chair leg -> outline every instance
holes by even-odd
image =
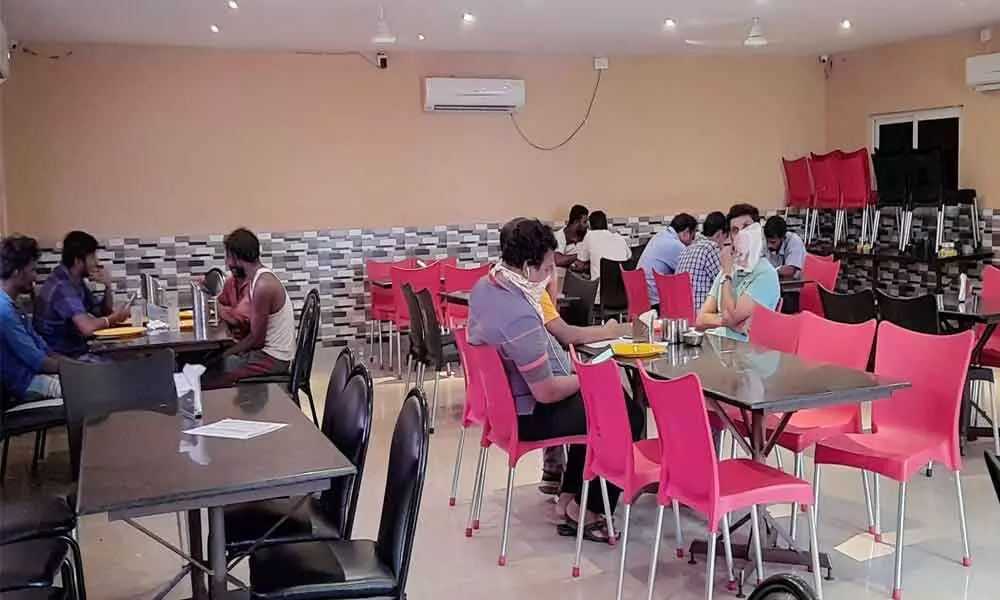
[[[475,518],[473,521],[472,526],[474,530],[478,530],[480,527],[480,520],[482,511],[485,501],[485,482],[486,478],[489,453],[489,448],[486,448],[484,454],[479,486],[478,499],[475,510]]]
[[[717,530],[710,532],[707,548],[706,587],[706,599],[712,600],[714,595],[714,584],[716,553],[718,534]]]
[[[606,524],[609,536],[608,541],[609,545],[615,545],[616,541],[616,536],[613,524],[613,516],[611,512],[607,483],[604,478],[600,478],[600,482],[602,495],[602,500],[604,508]],[[581,509],[585,509],[586,505],[584,502]]]
[[[779,471],[784,471],[783,466],[783,461],[780,450],[779,448],[775,447],[774,452],[777,467]]]
[[[0,451],[0,487],[4,487],[9,449],[10,437],[4,437],[2,447],[2,451]]]
[[[624,525],[622,531],[620,555],[617,584],[616,600],[622,600],[627,548],[628,538],[630,526],[631,504],[625,504]]]
[[[440,373],[435,364],[434,366],[434,383],[431,402],[431,418],[429,431],[432,435],[435,431],[436,421],[436,415],[438,407],[438,390],[440,377]]]
[[[480,494],[482,483],[482,477],[485,469],[487,448],[481,445],[477,460],[477,468],[474,477],[472,497],[469,510],[469,516],[465,533],[466,537],[471,537],[478,519],[478,515],[477,511],[481,501]]]
[[[799,503],[796,502],[792,504],[792,511],[790,516],[789,531],[790,536],[793,542],[796,540],[797,528],[797,523],[798,513],[800,512]],[[803,474],[802,453],[794,453],[794,463],[793,468],[794,476],[801,479]]]
[[[815,507],[810,506],[807,511],[808,515],[810,535],[810,555],[814,581],[814,585],[817,597],[817,600],[822,600],[822,578],[820,572],[820,568],[817,529],[817,521]]]
[[[727,569],[727,589],[731,591],[735,591],[737,586],[735,577],[733,555],[732,551],[731,538],[729,531],[730,525],[729,515],[727,513],[722,516],[722,528],[725,557]]]
[[[86,600],[86,588],[84,578],[84,571],[82,563],[82,556],[79,544],[71,535],[61,537],[67,542],[71,549],[71,559],[74,573],[73,575],[75,584],[73,592],[73,597],[77,600]]]
[[[394,372],[394,367],[393,362],[394,352],[393,348],[394,344],[394,323],[390,320],[387,325],[387,337],[388,345],[387,349],[388,369],[390,372]]]
[[[396,358],[397,376],[401,378],[402,374],[402,355],[401,350],[402,338],[400,328],[396,328]]]
[[[814,501],[813,505],[818,516],[820,493],[820,465],[814,463],[813,480]]]
[[[759,519],[759,513],[757,505],[751,505],[751,511],[752,539],[754,550],[754,558],[758,586],[764,579],[764,575],[762,555]],[[710,545],[709,556],[715,557],[714,537],[713,536],[713,543]]]
[[[937,215],[935,237],[935,256],[939,250],[943,241],[944,225],[944,216],[945,216],[943,207],[939,206],[936,211]]]
[[[512,497],[513,486],[514,468],[509,466],[508,471],[505,507],[505,511],[504,515],[500,554],[498,561],[498,566],[505,566],[507,562],[507,550]]]
[[[368,336],[369,348],[368,353],[371,361],[374,359],[375,320],[373,319],[368,321]]]
[[[874,503],[873,509],[874,513],[874,530],[873,534],[876,542],[881,542],[882,539],[880,512],[880,474],[872,472],[873,481]]]
[[[991,418],[995,450],[993,452],[1000,457],[1000,414],[997,409],[996,390],[996,385],[994,381],[990,381],[989,384],[991,408]]]
[[[404,399],[406,394],[408,394],[410,389],[410,383],[413,366],[413,357],[410,355],[407,356],[407,361],[404,380],[403,393]]]
[[[877,531],[875,525],[872,503],[871,491],[868,478],[868,472],[862,469],[861,474],[864,498],[867,516],[867,530],[871,535],[875,536]]]
[[[963,553],[962,565],[967,567],[971,566],[971,556],[969,548],[966,515],[964,503],[964,498],[960,471],[955,471],[955,478],[959,512],[962,539],[964,555]]]
[[[307,385],[303,390],[309,401],[309,404],[313,421],[319,427],[320,422],[311,390],[311,387]]]
[[[683,546],[683,537],[680,518],[680,512],[679,503],[675,498],[672,502],[675,524],[675,536],[676,554],[677,558],[683,558],[684,553]]]
[[[37,477],[38,471],[38,466],[41,458],[42,438],[43,431],[36,431],[35,433],[33,454],[31,470],[31,477],[33,478]]]
[[[898,502],[898,510],[896,536],[894,567],[894,575],[892,596],[894,600],[901,600],[902,594],[902,562],[904,542],[904,531],[906,490],[907,484],[904,480],[899,483]]]
[[[453,508],[456,504],[456,499],[459,483],[460,470],[463,454],[465,438],[467,428],[463,425],[460,430],[457,453],[453,473],[451,493],[449,500],[449,506]]]
[[[578,523],[576,539],[576,544],[574,561],[572,567],[571,573],[572,577],[579,577],[583,537],[583,523],[585,512],[585,507],[588,506],[590,482],[584,480],[581,495],[580,508],[580,512],[578,516]]]
[[[658,503],[655,532],[653,542],[653,552],[649,570],[647,586],[647,600],[652,600],[655,584],[655,577],[658,564],[662,533],[663,522],[665,506]]]

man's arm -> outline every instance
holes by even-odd
[[[713,285],[712,291],[706,299],[696,319],[695,329],[704,330],[723,326],[722,317],[718,309],[718,305],[715,294],[715,286]]]
[[[799,236],[790,232],[787,235],[787,250],[783,266],[777,270],[780,278],[795,278],[801,276],[801,272],[804,266],[806,255],[806,249],[804,244]]]
[[[46,354],[44,346],[37,343],[35,338],[26,328],[24,323],[14,314],[5,312],[0,321],[0,325],[3,329],[3,342],[12,354],[36,373],[54,372],[48,369],[54,365]]]
[[[559,402],[578,392],[580,388],[578,377],[575,375],[550,375],[549,377],[535,382],[528,381],[529,388],[536,402],[544,404],[549,404]]]
[[[628,324],[618,323],[613,319],[602,325],[585,327],[570,325],[560,317],[552,320],[545,324],[546,329],[564,346],[568,346],[618,338],[630,333],[631,328]]]
[[[555,264],[560,267],[568,268],[572,266],[577,259],[577,254],[567,254],[556,251],[554,255]]]
[[[253,295],[250,299],[250,330],[247,336],[225,351],[224,356],[236,355],[263,347],[266,339],[268,320],[278,299],[281,288],[280,284],[274,276],[265,274],[258,279]],[[280,300],[285,300],[282,295]]]
[[[576,375],[556,375],[552,372],[548,357],[548,335],[541,322],[534,315],[525,315],[512,319],[504,328],[504,335],[507,340],[500,344],[501,351],[514,364],[529,387],[535,401],[544,404],[558,402],[579,391],[579,382]]]
[[[789,264],[785,264],[778,268],[777,272],[780,278],[785,279],[793,279],[797,278],[801,268]]]

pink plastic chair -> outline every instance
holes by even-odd
[[[843,210],[862,210],[862,243],[868,239],[869,231],[869,209],[872,201],[871,162],[867,148],[863,147],[853,152],[847,153],[842,153],[840,160],[835,165],[841,196]],[[842,218],[841,229],[845,226]]]
[[[480,279],[488,274],[491,267],[490,262],[473,268],[461,268],[447,264],[442,265],[443,292],[470,292],[474,286]],[[468,319],[468,306],[444,301],[443,305],[445,320],[449,328],[454,328]]]
[[[699,307],[694,307],[694,295],[691,273],[681,273],[670,275],[665,275],[654,271],[654,280],[659,298],[659,317],[669,319],[686,319],[690,325],[694,325],[696,318],[696,311]]]
[[[710,539],[708,543],[706,597],[712,599],[714,590],[715,550],[721,521],[728,577],[728,587],[734,590],[735,584],[729,529],[729,513],[749,507],[751,511],[752,534],[758,583],[763,579],[758,505],[798,502],[809,507],[811,561],[816,592],[821,596],[821,582],[812,485],[765,464],[748,459],[718,461],[714,447],[700,381],[694,373],[669,381],[652,379],[639,364],[642,381],[659,433],[662,456],[658,500],[657,524],[648,584],[648,598],[653,595],[664,507],[674,499],[707,517]]]
[[[912,387],[894,392],[889,399],[872,402],[872,434],[847,433],[816,444],[814,486],[819,491],[820,465],[840,465],[873,472],[899,482],[898,511],[895,552],[895,564],[892,597],[897,600],[902,597],[902,557],[907,481],[931,461],[940,461],[955,473],[964,556],[962,562],[966,566],[971,565],[960,473],[962,462],[959,447],[958,423],[962,396],[974,341],[974,332],[968,331],[953,335],[931,335],[912,332],[888,322],[881,322],[878,328],[875,361],[875,373],[909,382]],[[880,509],[876,496],[876,513]]]
[[[813,193],[808,161],[805,156],[794,160],[782,159],[786,185],[786,207],[804,209],[808,212],[813,205]]]
[[[487,435],[488,424],[486,408],[486,398],[480,371],[469,366],[467,355],[469,346],[466,328],[455,329],[454,334],[461,361],[464,368],[465,389],[466,395],[453,477],[449,506],[455,507],[458,488],[461,462],[463,454],[466,431],[469,427],[478,426],[482,429],[483,437]],[[466,536],[471,537],[473,528],[478,529],[478,521],[470,523],[466,531]],[[480,454],[484,454],[487,450],[487,446],[481,446]],[[477,496],[474,490],[473,497],[474,502]]]
[[[380,366],[384,368],[384,362],[382,358],[382,348],[381,344],[383,323],[392,323],[396,308],[393,290],[380,287],[371,284],[372,281],[391,281],[391,270],[393,266],[408,268],[415,267],[415,261],[411,256],[401,260],[393,262],[386,262],[371,260],[365,262],[365,271],[371,300],[369,316],[370,323],[369,336],[369,351],[371,355],[374,348],[376,333],[379,340],[379,346]],[[392,361],[392,334],[390,329],[390,345],[389,352],[390,366]]]
[[[982,272],[982,284],[981,297],[983,301],[994,303],[1000,303],[1000,269],[992,265],[985,265]],[[986,343],[980,361],[982,366],[988,366],[1000,369],[1000,335],[993,335]],[[976,329],[978,337],[983,334],[985,327],[979,325]]]
[[[802,279],[809,281],[803,285],[800,294],[800,312],[812,312],[821,316],[825,316],[818,288],[819,285],[830,291],[835,291],[841,263],[837,261],[824,259],[807,253],[802,272]]]
[[[651,310],[651,304],[644,270],[641,267],[634,270],[627,270],[621,267],[621,272],[627,300],[628,312],[628,319],[633,322],[640,315]]]
[[[756,305],[752,313],[749,334],[749,340],[752,344],[790,354],[796,353],[799,336],[799,314],[789,315],[774,311],[760,305]]]
[[[563,444],[586,444],[586,435],[558,437],[539,441],[523,441],[519,439],[515,402],[505,370],[497,350],[493,346],[479,345],[468,345],[466,349],[466,370],[478,370],[486,398],[488,427],[481,442],[483,448],[495,445],[508,453],[508,470],[504,518],[498,564],[505,567],[507,560],[507,549],[514,471],[518,461],[529,452]],[[481,452],[477,478],[478,499],[472,504],[467,534],[473,527],[473,520],[478,521],[484,487],[486,453]]]
[[[590,480],[600,476],[609,533],[613,531],[610,506],[607,493],[607,481],[621,488],[625,511],[617,585],[617,599],[622,597],[625,560],[630,526],[631,505],[638,496],[660,480],[660,458],[659,439],[650,439],[633,442],[628,414],[617,363],[612,360],[587,364],[581,363],[574,349],[571,354],[578,377],[586,413],[587,431],[587,449],[583,477],[585,482],[580,504],[587,507]],[[576,554],[572,569],[572,577],[580,576],[580,560],[583,538],[583,526],[577,529]],[[674,503],[678,556],[683,556],[680,523],[679,506]]]

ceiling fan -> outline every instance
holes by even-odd
[[[761,26],[759,17],[753,17],[751,26],[746,36],[743,40],[709,39],[685,39],[684,42],[689,45],[711,47],[736,47],[741,46],[749,48],[761,48],[780,41],[766,37]]]
[[[396,43],[398,37],[391,32],[385,19],[384,8],[380,3],[378,6],[378,15],[375,34],[371,37],[371,43],[378,46],[392,45]]]

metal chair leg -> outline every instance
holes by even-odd
[[[819,551],[818,547],[817,524],[816,512],[814,507],[810,506],[808,509],[808,515],[810,534],[810,555],[814,581],[814,585],[818,600],[822,600],[822,578],[820,572]]]
[[[483,466],[480,475],[478,498],[475,509],[475,517],[472,524],[472,528],[477,531],[480,527],[480,522],[482,510],[485,503],[485,486],[489,454],[489,450],[488,446],[485,450],[483,458]]]
[[[474,529],[478,529],[479,512],[482,500],[482,489],[484,481],[487,451],[487,447],[481,446],[477,460],[477,468],[474,477],[473,489],[469,512],[469,516],[465,533],[466,537],[471,537]]]
[[[906,489],[907,485],[905,481],[899,482],[898,503],[898,509],[894,566],[894,575],[892,596],[894,600],[901,600],[902,594],[902,564],[904,541],[904,533]]]
[[[609,537],[609,544],[614,545],[616,540],[616,536],[613,524],[613,517],[610,506],[610,502],[606,480],[603,478],[599,478],[601,488],[605,519]],[[583,509],[587,508],[586,507],[585,503],[582,508]]]
[[[405,372],[404,383],[402,394],[404,398],[408,394],[410,390],[410,386],[411,372],[413,368],[413,359],[412,355],[408,355],[407,359],[407,363]]]
[[[680,516],[679,502],[675,499],[672,502],[675,524],[675,535],[676,555],[678,558],[682,558],[684,554],[683,545],[683,537]]]
[[[871,491],[868,478],[868,472],[862,469],[861,474],[864,498],[867,517],[867,530],[873,537],[876,533],[876,531],[873,511]]]
[[[387,350],[388,358],[388,369],[390,372],[394,372],[395,368],[393,364],[394,331],[394,323],[390,320],[388,323],[388,330],[387,334],[388,340],[388,346]]]
[[[798,501],[792,504],[792,509],[790,517],[789,532],[791,538],[793,542],[796,540],[797,528],[797,522],[798,514],[800,510]],[[802,457],[801,453],[794,453],[794,459],[793,470],[794,476],[801,479],[803,471]]]
[[[939,206],[936,211],[937,220],[936,221],[937,224],[935,234],[935,256],[940,249],[940,248],[943,241],[945,212],[943,207]]]
[[[735,577],[731,538],[729,531],[730,525],[729,515],[727,513],[722,515],[722,529],[724,549],[727,571],[727,589],[734,592],[736,588],[736,581]]]
[[[628,538],[630,527],[631,504],[625,504],[624,525],[622,531],[619,565],[617,583],[616,600],[622,600],[625,569]]]
[[[1000,414],[997,409],[996,390],[996,385],[994,381],[988,382],[990,392],[991,412],[991,421],[995,448],[994,453],[1000,457]]]
[[[402,355],[401,350],[402,338],[400,328],[396,328],[396,354],[397,376],[400,377],[402,376]]]
[[[432,435],[435,431],[436,419],[436,415],[438,407],[438,392],[440,376],[438,369],[434,365],[434,383],[431,404],[431,418],[429,431]]]
[[[754,560],[758,586],[764,579],[764,573],[762,555],[759,516],[758,505],[751,505],[751,511],[752,539],[754,550]],[[714,537],[710,546],[709,556],[714,557],[715,552]]]
[[[31,477],[34,478],[38,475],[38,465],[40,460],[42,441],[42,431],[36,431],[35,434],[33,455],[31,469]]]
[[[964,554],[962,561],[963,566],[967,567],[971,567],[971,556],[969,547],[966,516],[962,484],[960,471],[956,471],[955,476],[960,522],[963,547]]]
[[[457,453],[453,473],[453,477],[452,481],[451,494],[449,498],[449,506],[453,508],[456,504],[456,500],[459,483],[460,470],[463,456],[465,437],[467,429],[468,428],[463,425],[460,430]]]
[[[500,555],[498,561],[498,566],[505,566],[507,562],[507,550],[512,497],[513,486],[514,468],[509,466],[508,470],[505,509],[501,541]]]
[[[820,496],[820,465],[814,463],[813,479],[813,483],[814,499],[813,505],[815,508],[818,517],[819,502]]]
[[[590,482],[584,480],[581,494],[580,509],[577,519],[577,529],[575,555],[571,573],[572,577],[580,577],[580,567],[582,548],[585,512],[587,504],[588,506]]]
[[[368,320],[368,338],[369,346],[368,353],[371,361],[374,357],[374,350],[375,328],[375,319]]]
[[[655,577],[658,564],[662,533],[665,506],[658,503],[655,532],[653,543],[653,551],[649,570],[647,586],[647,600],[652,600],[655,583]]]
[[[876,542],[882,542],[882,536],[880,514],[880,474],[872,472],[873,481],[874,503],[874,537]]]
[[[716,553],[718,534],[717,530],[710,532],[707,548],[706,587],[706,599],[712,600],[714,595],[714,584]]]

